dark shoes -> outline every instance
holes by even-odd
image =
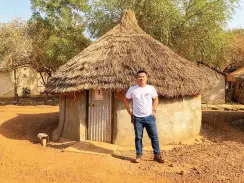
[[[164,163],[164,159],[159,153],[158,155],[154,155],[154,161],[156,161],[160,163]]]
[[[142,155],[137,155],[135,159],[134,158],[134,163],[140,163]]]
[[[159,153],[158,155],[154,155],[154,161],[156,161],[160,163],[164,163],[164,159],[163,158]],[[134,163],[140,163],[142,156],[143,155],[137,155],[135,159],[134,158]]]

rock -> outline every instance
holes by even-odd
[[[172,164],[167,165],[170,167],[174,167],[174,165]]]
[[[196,171],[197,174],[201,174],[201,172],[195,167],[191,168]]]
[[[179,172],[178,173],[178,174],[183,176],[185,172],[183,170]]]

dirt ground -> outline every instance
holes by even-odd
[[[144,152],[143,161],[139,164],[135,164],[130,161],[134,158],[134,151],[121,151],[112,156],[106,156],[67,152],[63,152],[63,148],[68,147],[69,143],[63,146],[58,146],[52,145],[45,148],[40,145],[36,136],[40,132],[51,133],[58,123],[58,106],[0,106],[0,183],[6,182],[10,183],[19,182],[61,182],[65,183],[78,182],[125,182],[129,183],[134,182],[169,182],[173,183],[182,182],[244,182],[244,131],[240,130],[240,124],[234,128],[231,125],[223,130],[217,129],[207,125],[203,125],[201,134],[203,138],[200,142],[197,138],[195,145],[185,145],[183,144],[173,145],[173,149],[162,152],[167,160],[164,164],[160,164],[153,161],[151,152]],[[213,113],[204,112],[208,116]]]

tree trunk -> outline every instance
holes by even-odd
[[[47,81],[46,79],[45,81],[45,76],[42,75],[42,72],[39,72],[40,75],[42,79],[43,84],[45,87],[46,89]],[[45,92],[45,104],[47,104],[48,98],[48,93]]]
[[[19,102],[18,97],[17,88],[17,84],[16,73],[16,69],[12,70],[14,71],[14,92],[16,104]]]

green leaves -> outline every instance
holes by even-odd
[[[8,23],[4,23],[0,24],[0,58],[9,65],[10,68],[14,69],[20,66],[27,64],[28,60],[27,58],[29,57],[31,52],[32,52],[32,48],[31,41],[29,37],[26,33],[27,27],[26,22],[20,19],[16,19]]]
[[[85,23],[84,20],[83,16],[85,12],[87,12],[89,8],[88,3],[87,5],[88,0],[36,0],[31,0],[32,8],[34,12],[39,13],[47,20],[53,25],[57,27],[64,28],[76,25],[81,25]]]
[[[28,33],[32,40],[32,44],[35,51],[31,53],[31,60],[30,65],[39,72],[43,72],[50,76],[55,72],[58,68],[69,60],[90,44],[90,40],[83,35],[85,28],[84,12],[88,11],[88,6],[86,0],[32,0],[31,2],[32,4],[33,14],[31,18],[28,22]]]
[[[139,24],[141,28],[156,39],[160,41],[165,45],[170,47],[183,57],[193,61],[201,60],[208,63],[219,64],[220,59],[225,62],[225,51],[227,43],[225,36],[225,28],[228,19],[232,17],[234,7],[239,0],[149,0],[132,0],[128,1],[112,0],[93,0],[91,3],[91,10],[86,14],[88,18],[88,28],[92,36],[96,38],[101,36],[116,25],[125,9],[130,8],[134,10]]]
[[[235,29],[229,32],[228,33],[229,39],[230,45],[229,43],[228,55],[230,58],[229,64],[234,65],[237,67],[235,68],[239,68],[244,66],[244,29]]]

